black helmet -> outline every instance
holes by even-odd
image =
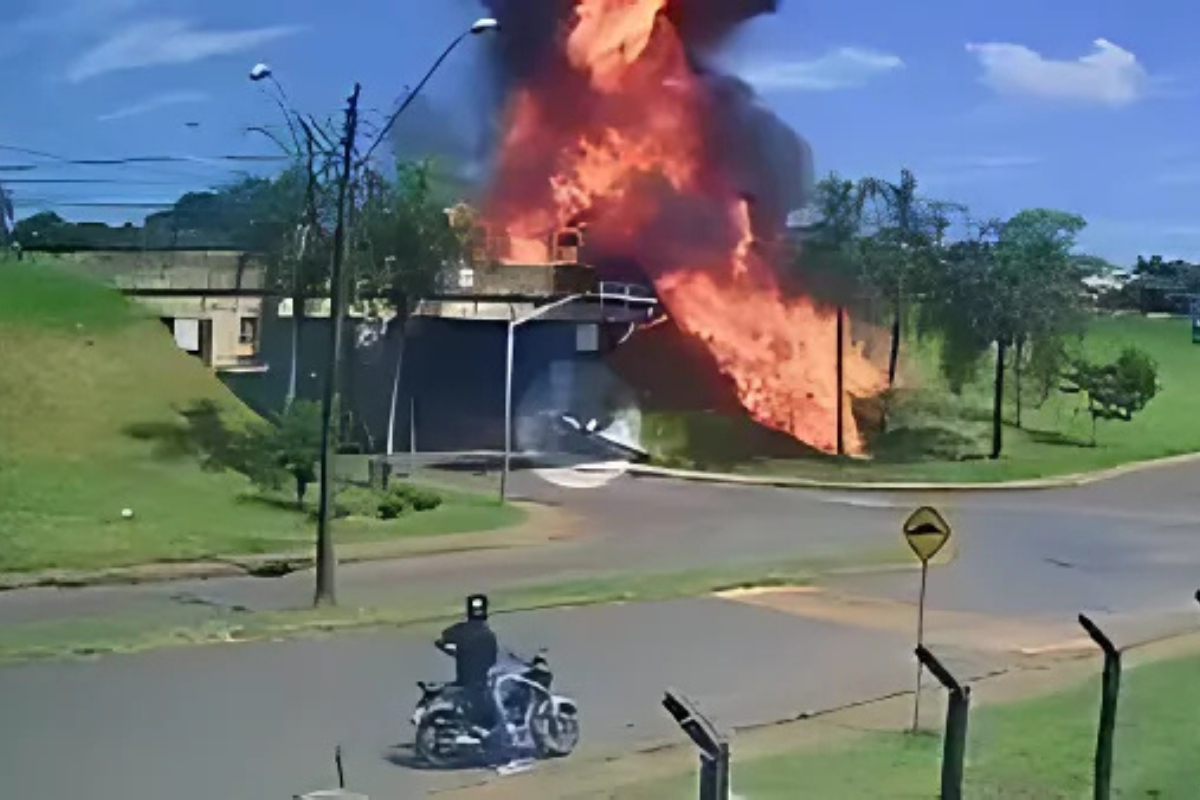
[[[466,603],[466,615],[469,620],[476,620],[485,621],[488,617],[488,599],[486,595],[480,594],[475,594],[468,596]]]

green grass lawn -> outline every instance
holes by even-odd
[[[311,546],[314,527],[308,514],[257,501],[251,486],[239,475],[204,472],[192,458],[163,458],[152,443],[130,436],[130,427],[181,423],[177,410],[201,400],[215,400],[232,423],[251,420],[250,412],[200,363],[178,350],[162,324],[110,289],[55,270],[51,260],[0,263],[0,524],[4,545],[0,550],[0,571],[113,567],[155,561],[291,551]],[[462,492],[445,494],[445,503],[435,511],[409,514],[393,523],[349,519],[337,523],[338,541],[368,541],[499,528],[521,520],[522,511]],[[135,511],[132,521],[121,518],[125,507]]]
[[[1099,691],[1098,679],[1071,690],[1015,704],[978,708],[971,716],[965,795],[970,798],[1090,798]],[[1200,706],[1200,658],[1192,657],[1143,665],[1126,671],[1120,704],[1113,776],[1115,797],[1189,800],[1200,795],[1200,729],[1195,712]],[[738,762],[734,743],[733,790],[746,800],[790,800],[797,797],[848,800],[937,797],[940,773],[940,738],[899,734],[869,734],[851,744],[829,745],[802,752]],[[631,787],[612,795],[629,800],[681,800],[695,796],[695,776]]]
[[[785,459],[728,457],[718,450],[689,453],[675,426],[666,464],[754,474],[783,475],[822,480],[980,482],[1035,478],[1091,471],[1133,462],[1200,451],[1200,426],[1195,411],[1200,393],[1200,345],[1193,344],[1187,319],[1149,319],[1139,316],[1094,318],[1083,344],[1087,355],[1096,360],[1113,360],[1129,344],[1147,351],[1158,362],[1161,392],[1132,422],[1100,422],[1096,447],[1090,446],[1091,421],[1078,397],[1055,393],[1040,409],[1025,403],[1022,430],[1014,427],[1015,407],[1010,390],[1008,394],[1003,458],[995,462],[988,459],[991,431],[991,367],[984,364],[977,380],[958,397],[951,395],[937,373],[935,348],[907,342],[900,361],[914,390],[903,392],[893,415],[893,432],[877,445],[872,460],[849,460],[817,455]],[[704,442],[723,441],[709,430]],[[702,430],[721,426],[711,421]],[[736,432],[737,422],[725,426]]]

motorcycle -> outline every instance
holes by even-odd
[[[561,758],[573,752],[579,741],[578,709],[575,700],[552,692],[553,675],[543,650],[528,662],[510,653],[504,655],[490,673],[489,680],[492,690],[501,698],[502,720],[516,750],[538,759]],[[414,749],[418,757],[431,767],[442,769],[470,766],[483,760],[488,741],[489,732],[472,723],[461,688],[454,684],[417,681],[422,694],[410,721],[416,730]]]

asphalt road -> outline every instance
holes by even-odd
[[[451,665],[432,646],[432,629],[315,640],[206,647],[103,659],[89,663],[41,663],[0,669],[4,713],[0,718],[0,773],[5,797],[86,798],[90,800],[252,798],[281,798],[331,785],[333,747],[342,744],[351,787],[379,798],[424,797],[426,788],[462,782],[467,776],[433,775],[412,770],[401,745],[412,740],[408,717],[417,698],[414,680],[447,678]],[[910,646],[902,637],[882,636],[713,599],[530,613],[496,620],[502,640],[520,652],[547,646],[562,689],[581,703],[585,747],[593,751],[680,737],[659,705],[665,687],[674,686],[694,697],[722,726],[763,722],[901,690],[911,681]]]
[[[1080,609],[1146,616],[1189,609],[1200,576],[1199,465],[1143,473],[1080,489],[911,496],[690,485],[667,481],[622,479],[602,489],[570,492],[520,476],[518,490],[533,499],[563,504],[585,519],[585,535],[575,542],[533,551],[482,553],[342,568],[342,598],[347,603],[472,591],[626,570],[662,571],[843,552],[893,543],[910,508],[926,502],[941,506],[955,527],[959,558],[931,576],[930,601],[935,607],[1008,616],[1071,619]],[[5,795],[124,800],[130,797],[284,797],[330,783],[332,747],[344,744],[351,783],[375,797],[419,797],[428,786],[455,778],[424,775],[398,765],[417,678],[446,676],[448,666],[429,644],[434,632],[413,630],[305,641],[205,647],[84,663],[33,664],[0,669],[0,768]],[[501,618],[497,627],[519,650],[548,645],[564,690],[579,696],[588,748],[620,747],[675,734],[657,704],[663,688],[672,684],[693,695],[725,725],[761,721],[903,689],[911,679],[908,637],[820,623],[734,603],[710,599],[537,613]],[[181,589],[263,609],[307,604],[311,576],[298,575],[282,580],[237,579],[182,585],[0,595],[0,623],[119,611],[154,613]],[[841,589],[910,600],[914,587],[912,573],[838,578]]]
[[[844,493],[682,483],[668,480],[622,478],[600,489],[572,490],[552,486],[528,474],[515,476],[515,494],[531,500],[563,506],[583,519],[583,535],[574,540],[536,549],[434,556],[389,563],[346,565],[339,570],[340,597],[345,605],[399,604],[411,599],[450,598],[476,590],[497,591],[523,585],[640,571],[649,573],[848,554],[897,546],[902,519],[918,504],[931,503],[942,509],[954,526],[960,559],[941,571],[932,589],[936,601],[954,609],[1012,614],[1059,613],[1106,609],[1131,613],[1158,611],[1189,602],[1200,578],[1200,468],[1199,464],[1144,472],[1077,489],[937,494]],[[0,623],[115,614],[178,614],[177,594],[197,596],[259,610],[305,607],[311,602],[312,574],[297,573],[282,579],[237,578],[126,587],[0,593]],[[849,581],[894,597],[910,590],[903,578]]]

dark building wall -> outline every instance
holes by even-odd
[[[504,440],[504,370],[507,326],[502,322],[473,321],[420,317],[410,320],[395,422],[395,449],[401,451],[409,449],[409,410],[414,407],[417,448],[425,452],[502,448]],[[553,401],[546,388],[552,384],[569,393],[574,373],[601,358],[597,353],[576,353],[576,325],[569,322],[532,322],[517,329],[514,352],[514,415],[528,414]],[[399,345],[396,329],[370,331],[357,324],[353,380],[354,439],[368,452],[386,451],[388,423]],[[292,320],[266,315],[261,336],[261,359],[268,369],[260,374],[228,374],[223,377],[232,390],[260,414],[269,415],[283,409],[289,380]],[[319,400],[328,357],[328,319],[304,319],[297,396]],[[568,368],[550,366],[555,362],[568,362]]]

